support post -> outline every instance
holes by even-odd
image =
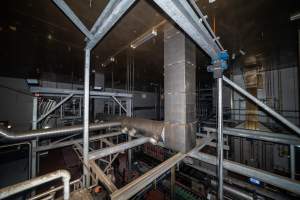
[[[222,95],[223,97],[222,88],[222,76],[221,78],[217,78],[218,96],[218,107],[217,105],[218,113],[218,155],[218,174],[219,178],[218,191],[218,195],[220,200],[223,200],[223,110]]]
[[[85,51],[85,59],[84,78],[84,120],[83,125],[84,127],[83,136],[83,182],[85,187],[89,187],[90,182],[89,167],[89,161],[88,157],[89,149],[89,93],[90,87],[89,89],[90,77],[90,49],[86,48]]]
[[[127,109],[126,113],[128,114],[125,114],[129,117],[132,117],[132,99],[130,98],[131,99],[127,99],[126,102],[126,111]],[[132,168],[132,149],[128,149],[128,168],[131,172]],[[128,141],[130,142],[132,139],[130,135],[128,135]]]
[[[222,78],[224,70],[228,68],[227,63],[229,56],[226,50],[221,52],[217,54],[217,56],[212,58],[212,62],[210,63],[213,65],[208,66],[207,70],[210,72],[213,72],[213,76],[215,80],[216,78],[217,84],[217,90],[218,94],[217,105],[217,118],[218,146],[217,153],[218,157],[217,161],[218,173],[219,180],[218,189],[218,198],[219,200],[223,200],[224,199],[223,194],[223,151],[224,153],[223,146],[224,146],[223,129],[223,80]]]
[[[175,177],[176,170],[175,172],[176,165],[172,167],[171,170],[171,182],[170,180],[171,184],[171,188],[170,186],[171,190],[171,200],[175,200],[175,191],[176,177],[175,179],[176,175]]]
[[[36,163],[37,155],[36,149],[37,147],[37,140],[35,139],[36,140],[32,140],[32,144],[31,167],[31,178],[37,177],[36,176],[36,167],[37,161]],[[32,130],[36,130],[37,128],[37,107],[38,101],[37,97],[33,97],[33,102],[32,125]]]
[[[294,181],[295,177],[295,147],[294,145],[290,145],[290,165],[291,179],[293,179]]]

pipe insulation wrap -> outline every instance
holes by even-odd
[[[33,139],[37,137],[48,137],[65,135],[77,132],[83,131],[83,125],[75,125],[73,126],[69,126],[58,128],[44,129],[15,132],[13,132],[0,128],[0,136],[4,137],[5,139],[16,140],[28,140]],[[119,122],[108,122],[104,123],[97,123],[91,124],[89,125],[89,129],[90,131],[94,131],[103,129],[108,128],[120,126],[122,124]]]

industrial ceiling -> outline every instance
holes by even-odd
[[[72,82],[81,82],[83,75],[83,59],[84,37],[76,28],[50,0],[43,1],[37,0],[12,0],[3,2],[1,7],[0,30],[1,39],[0,56],[0,63],[2,67],[0,75],[26,78],[32,76],[37,76],[44,79]],[[300,10],[299,1],[295,0],[284,1],[260,0],[255,1],[237,0],[218,0],[210,5],[207,0],[200,0],[196,2],[201,6],[202,11],[208,15],[210,24],[230,54],[238,55],[241,49],[247,54],[242,58],[230,62],[243,67],[244,59],[254,56],[267,68],[274,67],[283,67],[297,64],[297,46],[296,42],[298,24],[289,20],[290,15]],[[132,41],[164,20],[171,21],[149,0],[140,0],[136,4],[93,51],[92,60],[92,69],[105,73],[107,86],[111,84],[112,75],[116,86],[124,86],[126,75],[126,55],[129,51],[134,55],[135,65],[135,82],[139,89],[145,89],[151,83],[163,83],[163,38],[162,25],[158,29],[158,36],[133,50],[129,47]],[[84,0],[66,0],[68,4],[88,28],[90,28],[106,5],[108,1]],[[204,73],[208,59],[199,48],[197,55],[197,63],[200,74]],[[102,66],[112,55],[116,60],[104,67]]]

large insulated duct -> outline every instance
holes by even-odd
[[[42,138],[43,137],[47,137],[60,136],[70,134],[77,132],[83,131],[83,125],[76,125],[72,126],[69,126],[58,128],[45,129],[33,130],[18,132],[14,132],[6,130],[2,128],[0,128],[0,136],[4,137],[5,139],[16,140],[30,140],[38,137]],[[97,123],[91,124],[89,125],[89,129],[90,131],[94,131],[112,127],[116,127],[121,125],[121,123],[119,122],[108,122],[104,123]]]
[[[119,118],[120,121],[122,125],[122,126],[126,129],[122,131],[128,131],[129,135],[133,136],[137,133],[142,134],[143,136],[152,138],[156,140],[156,142],[163,141],[164,139],[164,133],[165,125],[164,123],[160,121],[156,121],[147,119],[137,118],[123,117],[125,118]]]
[[[173,123],[160,121],[156,121],[152,120],[139,118],[122,117],[114,120],[121,122],[123,129],[123,131],[128,131],[129,135],[133,136],[136,134],[140,134],[146,137],[149,137],[153,139],[152,143],[163,142],[166,148],[173,149],[173,150],[180,151],[182,150],[184,153],[184,150],[174,148],[174,146],[184,144],[187,142],[186,140],[182,141],[182,137],[181,136],[177,137],[175,136],[180,133],[180,130],[182,130],[182,126],[184,126],[184,128],[191,129],[188,131],[192,132],[192,125],[191,127],[177,123]]]

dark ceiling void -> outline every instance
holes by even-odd
[[[13,0],[2,2],[0,22],[0,62],[1,68],[0,75],[26,78],[33,76],[47,78],[44,74],[58,74],[53,77],[54,81],[81,82],[83,75],[83,49],[85,45],[84,36],[50,0],[43,1],[37,0]],[[300,10],[299,1],[295,0],[284,1],[262,0],[255,1],[237,0],[217,1],[210,5],[207,0],[198,0],[197,4],[203,12],[209,16],[208,20],[216,34],[220,36],[220,40],[231,56],[239,60],[230,60],[231,65],[242,67],[248,57],[254,56],[267,68],[297,65],[297,30],[299,22],[293,22],[289,20],[290,15]],[[162,84],[163,80],[163,26],[158,26],[158,35],[135,49],[130,48],[130,43],[141,35],[168,18],[148,0],[140,0],[115,26],[96,47],[92,53],[92,70],[106,74],[106,86],[124,87],[126,80],[126,55],[130,51],[134,58],[135,82],[138,89],[148,88],[150,82]],[[86,26],[90,29],[106,5],[108,1],[65,0]],[[206,76],[205,68],[209,62],[208,58],[198,48],[197,55],[198,76]],[[104,63],[113,56],[114,61],[103,67]],[[240,56],[241,49],[246,55]]]

